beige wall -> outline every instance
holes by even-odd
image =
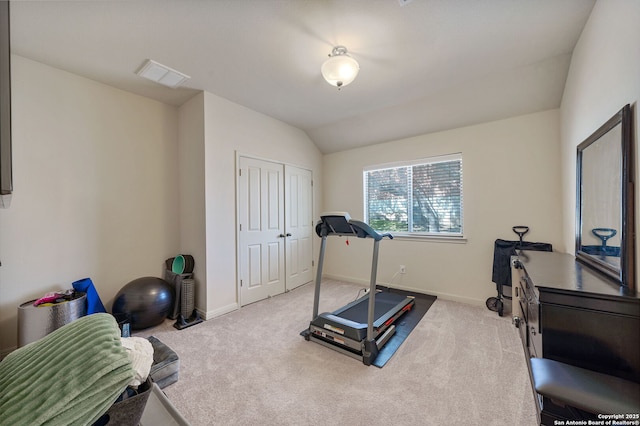
[[[467,242],[457,243],[402,239],[384,240],[381,244],[378,277],[379,282],[475,304],[484,304],[486,298],[497,294],[491,279],[494,240],[500,238],[512,240],[518,238],[510,228],[517,225],[525,225],[531,228],[526,240],[552,243],[555,250],[564,250],[561,231],[559,149],[559,110],[551,110],[534,114],[381,144],[324,156],[324,209],[329,210],[348,211],[353,218],[363,218],[363,194],[362,171],[365,166],[461,152],[463,157],[464,235]],[[371,241],[351,239],[349,246],[344,243],[344,239],[329,239],[324,270],[326,275],[361,282],[368,282],[371,251]],[[401,264],[406,266],[406,275],[396,274]]]
[[[640,181],[638,173],[639,169],[637,136],[638,132],[638,101],[640,94],[640,2],[633,0],[598,0],[585,27],[574,51],[561,105],[562,180],[563,186],[563,235],[564,243],[570,252],[574,253],[575,235],[575,224],[576,146],[602,125],[626,104],[631,104],[635,109],[633,117],[636,182],[636,187]],[[636,188],[635,203],[637,224],[640,212],[639,203],[640,199]],[[635,264],[640,264],[640,251]]]
[[[202,313],[206,313],[207,273],[205,258],[207,253],[205,228],[206,229],[204,140],[205,131],[204,108],[204,94],[200,93],[183,104],[179,109],[179,152],[178,157],[179,179],[179,197],[180,243],[178,253],[193,255],[195,264],[193,277],[195,281],[195,305]]]
[[[196,96],[180,107],[181,192],[183,200],[180,207],[181,229],[181,247],[194,255],[197,265],[194,274],[196,281],[196,306],[208,319],[238,308],[236,246],[236,159],[239,154],[272,160],[305,168],[311,170],[317,183],[321,180],[322,155],[305,133],[298,129],[212,94],[204,92]],[[314,208],[319,210],[321,185],[314,185]]]
[[[314,205],[316,217],[320,204],[322,155],[303,131],[208,93],[201,93],[177,108],[122,91],[16,56],[13,60],[13,125],[15,194],[9,209],[0,210],[0,252],[2,263],[0,270],[0,352],[11,350],[17,343],[17,305],[52,290],[69,288],[74,280],[90,276],[108,309],[120,288],[133,279],[146,275],[161,276],[165,259],[179,253],[192,253],[196,259],[196,306],[209,317],[237,308],[236,269],[235,165],[237,153],[270,159],[312,170],[314,178]]]
[[[70,288],[73,281],[90,276],[108,308],[117,291],[131,280],[144,276],[161,274],[164,259],[170,256],[178,245],[176,194],[178,175],[173,163],[177,155],[177,109],[152,100],[109,87],[14,55],[12,61],[14,194],[10,208],[0,210],[0,352],[17,345],[17,305],[54,290]]]

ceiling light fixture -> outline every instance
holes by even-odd
[[[187,81],[190,77],[159,63],[149,59],[148,58],[136,73],[137,75],[172,88],[175,88]]]
[[[356,77],[359,71],[359,63],[349,55],[346,47],[342,46],[336,46],[329,55],[329,59],[324,62],[321,68],[322,75],[329,84],[338,87],[338,89],[351,83]]]

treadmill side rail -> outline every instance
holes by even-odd
[[[415,303],[415,298],[412,296],[407,296],[403,301],[397,304],[394,308],[389,310],[385,315],[383,315],[374,322],[374,327],[382,332],[388,325],[393,324],[397,318],[401,316],[406,312],[410,311],[413,307]]]
[[[396,329],[395,325],[391,325],[376,341],[377,346],[379,349],[382,348],[395,333],[395,329]]]

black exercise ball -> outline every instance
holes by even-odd
[[[112,313],[117,318],[128,318],[132,329],[140,330],[160,324],[170,315],[174,305],[175,296],[173,287],[166,281],[162,279],[154,277],[143,277],[134,280],[125,285],[116,295],[113,305]]]

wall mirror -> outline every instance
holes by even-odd
[[[576,259],[610,277],[623,286],[623,292],[635,292],[635,263],[634,222],[635,218],[633,197],[634,195],[632,161],[631,106],[627,105],[577,147],[577,158]]]

